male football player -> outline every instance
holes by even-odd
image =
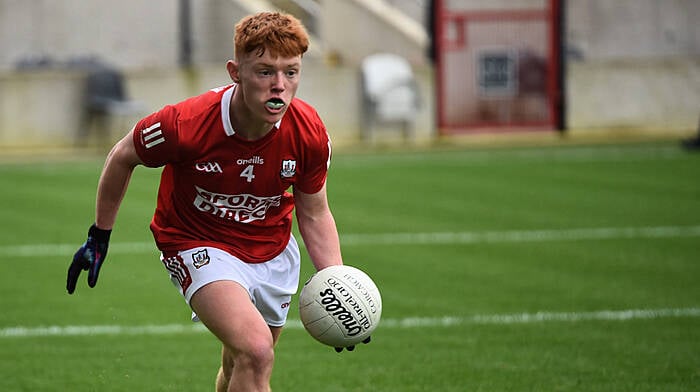
[[[193,320],[199,320],[223,343],[222,364],[216,380],[216,391],[268,391],[274,358],[274,348],[287,317],[290,299],[298,288],[300,255],[296,240],[291,234],[293,208],[303,240],[316,270],[342,263],[338,234],[326,195],[326,178],[331,156],[331,145],[324,125],[312,106],[295,97],[302,69],[302,56],[308,47],[308,35],[295,17],[278,13],[261,13],[243,18],[235,27],[234,60],[227,61],[226,68],[233,83],[169,106],[140,120],[131,132],[113,147],[106,160],[97,189],[95,222],[89,229],[87,242],[76,253],[68,272],[67,291],[73,293],[81,270],[88,270],[88,285],[94,288],[107,251],[109,238],[123,197],[135,166],[163,167],[155,213],[150,226],[163,263],[173,281],[193,311]]]

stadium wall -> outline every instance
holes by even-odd
[[[79,71],[63,70],[40,70],[29,72],[0,72],[0,147],[16,147],[29,146],[44,147],[54,145],[69,146],[75,143],[81,124],[83,90],[85,75]],[[352,144],[359,140],[361,122],[359,118],[361,109],[359,72],[356,67],[339,65],[329,66],[321,60],[305,59],[302,80],[297,96],[314,105],[323,119],[334,141],[339,144]],[[164,106],[216,87],[230,83],[223,63],[188,70],[177,68],[164,68],[129,71],[125,73],[126,89],[132,98],[142,103],[146,111],[155,111]],[[417,116],[416,138],[420,140],[430,140],[434,121],[432,102],[432,70],[428,66],[415,68],[417,83],[423,98],[423,104]],[[114,140],[127,132],[138,118],[138,114],[126,116],[115,116],[108,131],[110,139]],[[401,138],[400,128],[387,127],[385,131],[379,133],[378,140],[391,142]]]
[[[189,71],[178,68],[176,1],[154,0],[148,2],[99,0],[37,1],[0,0],[0,139],[0,146],[71,144],[79,125],[84,74],[61,66],[15,71],[18,60],[45,56],[60,63],[77,56],[97,55],[125,71],[130,95],[152,110],[227,81],[222,62],[230,56],[231,22],[247,12],[237,1],[192,1],[194,60],[198,67]],[[567,122],[571,134],[604,133],[613,129],[654,130],[664,134],[691,132],[697,128],[700,106],[700,26],[695,22],[700,12],[700,1],[687,0],[568,0],[567,5]],[[341,51],[336,59],[309,55],[299,95],[317,106],[335,139],[342,142],[357,140],[359,132],[359,59],[378,48],[361,42],[381,43],[387,51],[399,51],[414,62],[424,103],[418,121],[419,138],[429,139],[434,133],[433,75],[421,41],[400,36],[395,26],[382,25],[382,18],[374,12],[362,8],[366,1],[352,0],[340,2],[324,2],[322,31],[341,31],[326,42],[318,42],[321,51]],[[495,5],[495,1],[459,0],[466,4]],[[375,32],[358,41],[355,32],[359,30]],[[529,4],[529,0],[518,0],[507,4]],[[391,1],[395,8],[402,2]]]
[[[584,133],[604,129],[634,129],[667,133],[697,130],[700,113],[700,25],[696,22],[700,13],[700,2],[692,0],[568,0],[566,37],[567,49],[567,121],[573,133]]]

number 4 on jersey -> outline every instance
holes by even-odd
[[[254,172],[253,174],[254,166],[253,164],[249,165],[241,172],[240,177],[246,178],[247,182],[252,182],[252,181],[255,177]]]

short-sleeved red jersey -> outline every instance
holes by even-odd
[[[292,187],[306,193],[317,193],[325,182],[331,154],[330,141],[324,125],[315,110],[302,100],[295,98],[279,123],[262,139],[249,141],[237,136],[230,123],[229,108],[235,84],[218,88],[163,109],[139,121],[133,132],[133,139],[139,156],[147,167],[163,167],[156,210],[150,227],[160,251],[175,251],[201,246],[216,246],[249,263],[257,263],[270,260],[283,251],[290,237],[294,204],[293,195],[287,191]]]

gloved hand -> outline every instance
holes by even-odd
[[[352,351],[356,348],[355,347],[354,345],[345,347],[344,348],[348,351]],[[367,344],[371,341],[371,337],[367,337],[366,339],[362,341],[362,343]],[[343,351],[343,347],[335,347],[335,351],[338,353],[342,352]]]
[[[68,270],[67,281],[67,290],[70,295],[74,292],[78,278],[82,270],[88,270],[88,286],[94,287],[97,281],[100,269],[106,258],[111,231],[99,229],[94,223],[88,231],[88,237],[85,243],[78,249]]]

